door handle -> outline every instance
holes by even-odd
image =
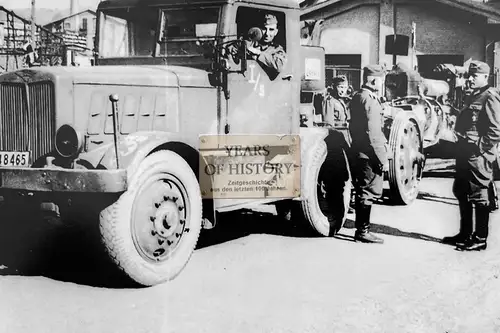
[[[282,75],[282,80],[286,80],[290,81],[293,77],[293,75],[291,74],[287,74],[283,76]]]

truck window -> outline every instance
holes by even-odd
[[[206,8],[186,9],[170,9],[164,11],[164,21],[160,35],[160,55],[171,57],[203,56],[206,51],[198,41],[205,40],[213,40],[217,34],[217,29],[220,12],[220,7],[204,7]]]
[[[286,52],[286,37],[285,14],[282,12],[256,8],[242,6],[238,8],[236,19],[237,31],[238,37],[243,36],[244,38],[248,37],[246,35],[249,29],[253,27],[257,27],[262,28],[263,19],[265,14],[270,14],[275,15],[278,21],[278,32],[273,41],[275,43],[282,46]]]
[[[158,17],[158,10],[154,8],[125,8],[108,10],[101,13],[100,22],[100,36],[99,57],[123,57],[146,56],[152,56],[155,43],[155,39]]]

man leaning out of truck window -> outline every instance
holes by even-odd
[[[274,40],[279,31],[278,26],[278,21],[275,15],[269,13],[264,15],[264,17],[260,27],[262,30],[263,35],[260,41],[252,42],[247,42],[247,50],[252,59],[256,60],[259,64],[267,73],[271,80],[274,80],[282,70],[287,60],[286,54],[282,46],[274,42]]]

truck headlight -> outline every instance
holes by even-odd
[[[55,138],[55,148],[59,155],[63,157],[71,157],[79,153],[83,147],[83,136],[78,132],[71,126],[66,124],[67,125],[63,125],[57,130]]]

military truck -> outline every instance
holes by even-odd
[[[299,114],[301,79],[305,71],[307,80],[321,80],[324,73],[319,60],[301,54],[298,2],[290,0],[202,0],[194,2],[181,0],[108,0],[100,2],[97,11],[95,67],[44,67],[18,70],[0,75],[0,194],[3,198],[3,210],[20,201],[23,209],[41,211],[64,221],[78,216],[78,208],[99,210],[99,229],[104,251],[127,276],[141,285],[150,286],[173,279],[184,269],[196,245],[201,229],[215,226],[218,212],[236,210],[257,204],[277,204],[279,213],[293,208],[320,235],[329,236],[345,219],[344,184],[349,184],[349,173],[342,145],[337,145],[335,132],[319,128],[301,128]],[[200,169],[203,165],[200,149],[200,135],[296,135],[300,140],[300,189],[291,197],[206,198],[200,188]],[[246,57],[246,39],[257,38],[254,29],[264,12],[272,12],[278,19],[279,31],[275,41],[284,47],[288,60],[278,77],[271,79],[255,60]]]

